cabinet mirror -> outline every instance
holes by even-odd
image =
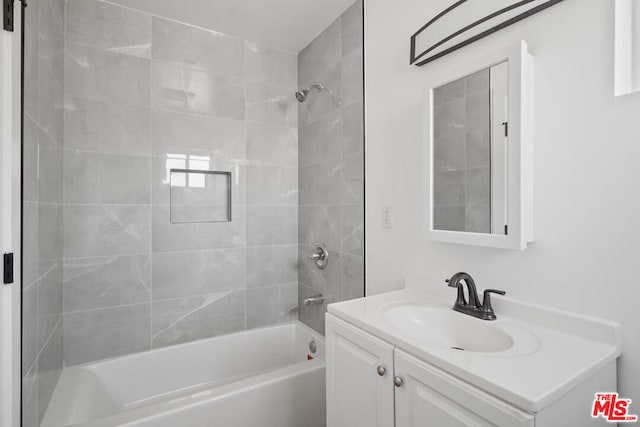
[[[470,58],[460,54],[457,60],[460,64],[454,68],[450,63],[448,69],[460,70],[457,77],[445,72],[445,68],[434,70],[426,98],[426,138],[428,214],[427,238],[439,241],[506,248],[523,249],[532,239],[531,210],[532,185],[531,150],[531,96],[532,60],[527,51],[526,44],[522,42],[515,46],[487,55]]]

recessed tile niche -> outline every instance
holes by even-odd
[[[197,223],[231,222],[231,172],[178,169],[170,169],[170,220],[172,224]]]

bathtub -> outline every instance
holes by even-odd
[[[324,427],[326,422],[325,413],[325,384],[324,339],[301,323],[297,322],[277,326],[243,332],[68,368],[64,369],[42,423],[43,427],[77,426],[90,427],[117,426],[178,427]],[[317,351],[312,354],[309,348],[310,341],[316,341]]]

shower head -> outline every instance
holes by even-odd
[[[318,83],[320,84],[314,84],[307,88],[303,89],[295,93],[296,98],[300,103],[304,103],[307,99],[308,96],[312,89],[315,89],[320,93],[324,91],[324,87],[322,83]]]

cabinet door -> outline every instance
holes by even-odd
[[[327,417],[327,427],[392,427],[394,423],[393,351],[392,346],[328,314],[326,320]]]
[[[489,395],[470,385],[399,350],[395,350],[394,358],[395,364],[395,375],[402,380],[402,385],[396,387],[395,398],[396,427],[450,427],[487,426],[534,427],[533,416],[523,412],[494,397]]]

